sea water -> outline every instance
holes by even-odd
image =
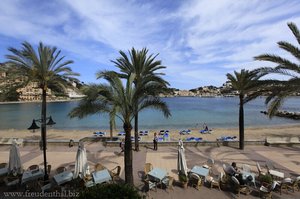
[[[175,97],[171,98],[163,98],[170,110],[172,116],[165,119],[161,111],[150,109],[145,110],[139,113],[139,129],[143,130],[154,129],[180,129],[197,128],[201,129],[205,122],[209,128],[225,128],[238,127],[239,109],[239,99],[236,97],[219,97],[211,98],[189,97]],[[67,102],[55,102],[47,103],[47,116],[51,115],[56,124],[51,128],[58,129],[76,129],[80,130],[91,129],[109,129],[109,119],[107,114],[97,114],[86,117],[82,119],[74,118],[70,119],[67,114],[78,105],[79,101],[71,101]],[[0,104],[0,129],[27,129],[31,124],[33,119],[40,119],[41,103],[19,103],[15,104]],[[265,115],[259,112],[267,109],[264,103],[264,98],[259,98],[244,105],[245,126],[267,126],[287,124],[299,124],[300,121],[277,117],[270,119]],[[300,97],[291,97],[285,101],[283,109],[290,111],[300,111]],[[117,128],[122,130],[122,123],[120,119],[116,118]]]

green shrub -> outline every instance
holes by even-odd
[[[187,182],[188,180],[187,176],[184,174],[179,174],[179,181],[182,182]]]
[[[99,199],[97,198],[106,199],[140,199],[142,198],[134,187],[126,184],[98,184],[96,185],[88,188],[81,192],[80,193],[79,198],[82,199]]]
[[[265,174],[267,175],[261,175],[259,176],[259,180],[262,184],[264,182],[270,184],[271,184],[273,180],[272,181],[272,176],[269,174]]]

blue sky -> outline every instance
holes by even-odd
[[[300,28],[300,0],[294,0],[198,0],[156,0],[152,1],[132,0],[54,0],[50,1],[34,0],[2,0],[0,4],[0,62],[6,61],[5,55],[9,53],[6,48],[11,47],[20,48],[22,42],[26,40],[35,45],[40,41],[46,44],[57,46],[68,59],[75,60],[72,69],[82,75],[78,78],[86,83],[96,82],[95,73],[100,70],[116,70],[110,61],[119,57],[119,50],[127,51],[133,47],[137,49],[147,47],[152,54],[160,53],[158,57],[167,68],[164,72],[172,87],[183,89],[189,89],[207,85],[221,86],[226,80],[226,74],[243,68],[252,69],[261,66],[271,66],[271,63],[258,62],[253,60],[254,56],[264,53],[274,53],[290,57],[278,48],[276,42],[282,40],[289,41],[295,44],[296,41],[287,26],[287,22],[295,22]]]

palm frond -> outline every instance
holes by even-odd
[[[300,34],[298,29],[296,25],[297,24],[295,24],[291,22],[289,24],[288,22],[288,26],[296,38],[298,42],[299,46],[300,44]]]

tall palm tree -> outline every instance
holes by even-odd
[[[47,170],[46,149],[46,104],[47,88],[59,88],[64,89],[69,84],[67,80],[75,80],[74,76],[80,75],[71,71],[73,70],[67,65],[74,63],[71,60],[63,61],[64,57],[59,54],[62,52],[55,47],[45,46],[41,41],[38,46],[37,53],[34,49],[31,44],[27,42],[23,42],[20,50],[10,47],[12,48],[7,49],[13,54],[5,56],[8,58],[10,64],[17,67],[19,73],[26,77],[26,82],[34,82],[38,84],[38,88],[42,89],[42,96],[41,119],[41,133],[43,148],[45,180],[49,179],[48,178]]]
[[[127,86],[123,86],[122,82],[119,76],[116,74],[111,73],[110,75],[106,75],[105,78],[109,84],[101,84],[93,88],[93,89],[97,91],[97,96],[84,98],[82,102],[84,104],[90,104],[97,105],[98,109],[97,112],[102,112],[111,113],[113,108],[115,112],[115,116],[119,118],[123,123],[123,128],[125,132],[125,149],[124,154],[125,176],[125,183],[133,185],[133,178],[132,155],[131,133],[132,127],[131,122],[135,115],[135,113],[147,108],[152,108],[156,109],[161,110],[165,117],[169,117],[170,113],[168,108],[165,102],[161,101],[158,97],[146,95],[143,93],[147,93],[148,90],[156,89],[158,85],[146,83],[141,83],[141,86],[136,87],[133,82],[135,78],[135,74],[131,74],[127,80],[126,85]],[[77,117],[81,110],[80,104],[79,106],[73,109],[69,114],[70,117]],[[91,100],[89,103],[83,102],[83,101]],[[94,109],[90,111],[95,111]]]
[[[269,91],[269,95],[266,99],[266,104],[269,104],[268,111],[268,115],[271,117],[275,115],[277,111],[281,106],[285,98],[294,94],[300,92],[300,62],[299,64],[300,56],[300,51],[299,46],[297,46],[285,41],[279,41],[277,43],[279,47],[287,52],[297,59],[296,63],[278,55],[270,54],[264,54],[254,57],[255,60],[272,62],[276,64],[276,68],[266,67],[261,70],[271,74],[273,73],[278,74],[285,76],[289,78],[287,81],[280,81],[274,82],[270,87]],[[300,33],[298,27],[293,23],[288,23],[288,26],[297,40],[298,45],[300,45]]]
[[[148,91],[147,92],[148,95],[157,96],[166,89],[169,83],[160,77],[165,74],[157,71],[161,70],[159,69],[163,69],[167,67],[161,65],[161,60],[156,60],[158,54],[155,55],[151,54],[148,57],[148,49],[144,48],[141,50],[137,50],[133,48],[128,52],[129,58],[124,51],[119,51],[121,57],[117,58],[118,59],[112,61],[120,70],[119,76],[123,78],[129,78],[131,74],[135,74],[134,84],[137,88],[141,83],[143,81],[147,81],[153,84],[153,83],[157,84],[160,89]],[[138,113],[135,113],[134,125],[135,149],[137,151],[139,151],[138,132]],[[101,71],[97,73],[97,77],[100,78],[104,77],[108,73],[112,73],[112,71]]]
[[[263,83],[258,80],[265,74],[259,70],[247,71],[249,70],[242,69],[240,72],[234,71],[234,75],[229,73],[227,74],[227,78],[235,90],[238,91],[239,99],[239,147],[242,151],[244,148],[244,104],[249,101],[257,97],[260,93],[256,92],[261,86]],[[245,99],[247,96],[247,100]]]

